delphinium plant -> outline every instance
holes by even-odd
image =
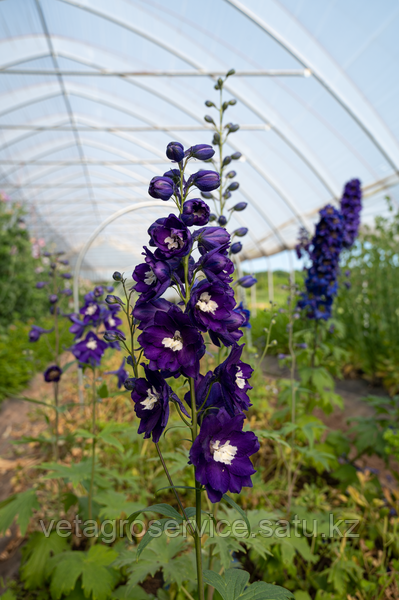
[[[48,383],[53,385],[54,405],[54,426],[53,437],[54,459],[58,461],[59,445],[59,386],[63,371],[60,362],[62,348],[60,346],[60,334],[61,320],[68,315],[66,314],[68,299],[72,294],[72,290],[68,287],[68,282],[72,277],[70,273],[65,270],[69,264],[68,260],[62,258],[64,252],[44,252],[42,256],[43,265],[48,268],[46,281],[41,281],[36,284],[37,289],[46,290],[48,296],[49,312],[52,314],[53,324],[52,328],[48,329],[33,325],[29,334],[29,342],[37,342],[44,335],[54,332],[54,344],[51,348],[53,356],[53,363],[44,371],[44,380]],[[50,343],[47,337],[45,342]]]
[[[204,554],[201,542],[204,494],[213,505],[223,500],[244,514],[227,493],[242,493],[243,487],[252,486],[251,477],[255,472],[250,458],[260,447],[254,432],[244,430],[245,412],[251,404],[248,395],[252,368],[241,360],[244,345],[238,345],[246,318],[237,310],[232,283],[234,266],[228,255],[231,237],[223,226],[208,226],[210,209],[203,199],[189,197],[192,192],[210,193],[220,187],[220,174],[211,170],[200,170],[188,176],[186,171],[191,159],[211,160],[214,154],[212,146],[198,145],[185,150],[180,143],[172,142],[167,146],[166,155],[177,167],[151,180],[149,191],[151,196],[175,203],[178,212],[156,220],[148,230],[152,251],[144,247],[145,262],[135,268],[133,277],[138,298],[132,313],[126,312],[131,333],[136,328],[141,332],[129,351],[134,376],[127,381],[137,416],[140,420],[139,431],[154,442],[180,512],[165,504],[148,507],[168,517],[173,516],[179,526],[185,523],[194,540],[196,563],[198,599],[204,600],[204,585],[208,584],[211,598],[213,587],[227,600],[238,598],[260,598],[289,597],[290,593],[260,581],[247,587],[249,574],[237,569],[227,569],[224,578],[208,569],[204,572]],[[190,434],[189,464],[195,469],[195,508],[185,507],[174,484],[161,450],[161,439],[167,428],[170,410],[173,406]],[[201,373],[201,360],[210,344],[226,349],[227,357],[205,374]],[[181,378],[187,390],[182,401],[167,380]],[[175,304],[162,296],[170,288],[174,289],[180,300]],[[140,543],[138,553],[150,540],[148,531]],[[212,556],[209,550],[207,566],[212,567]],[[139,365],[144,377],[137,377]],[[130,516],[131,522],[138,516],[137,512]],[[121,276],[124,289],[126,280]]]
[[[69,317],[72,323],[69,331],[75,335],[75,342],[71,349],[72,353],[78,361],[78,365],[83,371],[89,369],[91,373],[92,386],[91,409],[91,470],[88,494],[88,517],[90,521],[93,516],[93,497],[96,460],[95,459],[97,437],[96,412],[99,395],[97,387],[97,370],[100,365],[105,351],[109,348],[120,350],[120,342],[124,343],[125,336],[119,328],[123,322],[118,316],[121,306],[112,295],[107,295],[105,301],[103,298],[105,291],[113,292],[113,287],[109,287],[106,291],[102,286],[97,286],[84,296],[84,305],[80,308],[79,315],[72,313]],[[120,381],[127,379],[128,374],[124,367],[124,359],[121,366],[115,373],[118,378],[118,386]]]

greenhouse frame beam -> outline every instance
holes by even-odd
[[[158,126],[137,126],[133,127],[123,126],[115,126],[105,127],[95,126],[91,127],[87,126],[76,126],[76,131],[93,132],[99,131],[100,132],[151,132],[155,131],[168,132],[172,132],[176,131],[180,132],[203,131],[214,131],[212,127],[208,127],[199,125],[197,126],[162,125]],[[61,131],[72,132],[75,130],[70,126],[43,126],[25,125],[21,124],[15,125],[0,124],[0,130],[15,130],[40,131]],[[244,124],[240,126],[240,130],[249,131],[269,131],[272,127],[267,124]]]
[[[200,72],[204,70],[203,66],[190,58],[186,52],[180,52],[170,44],[168,44],[152,35],[143,31],[129,23],[124,22],[105,12],[83,4],[80,0],[59,0],[62,2],[86,11],[101,17],[122,27],[146,39],[195,68]],[[290,146],[313,172],[319,179],[333,197],[337,200],[339,196],[337,187],[330,179],[324,168],[319,162],[316,156],[308,150],[308,157],[303,152],[304,146],[300,149],[297,145],[290,142]],[[239,101],[253,112],[267,124],[272,126],[268,119],[250,103],[247,99],[233,91],[231,86],[225,85],[226,89],[236,96]],[[275,130],[287,144],[287,138],[276,128],[275,128]],[[169,28],[178,32],[169,24]],[[308,69],[308,65],[304,65],[305,69]]]
[[[363,96],[361,98],[363,103],[379,122],[377,127],[370,127],[361,116],[356,106],[351,104],[349,100],[343,95],[334,82],[322,73],[311,58],[308,59],[301,51],[289,42],[290,41],[253,11],[245,6],[240,0],[223,0],[228,4],[241,13],[278,43],[282,47],[295,59],[306,68],[309,68],[313,76],[322,86],[339,104],[354,120],[381,153],[393,169],[399,173],[399,146],[392,136],[390,136],[385,125],[377,115],[374,115],[374,110]],[[396,156],[392,156],[392,151],[388,150],[380,135],[380,127],[384,132],[386,137],[388,134],[395,152]],[[352,85],[358,96],[360,97],[356,87]]]
[[[62,76],[58,75],[57,77],[61,90],[67,112],[68,113],[71,125],[76,142],[76,144],[80,158],[84,158],[84,154],[79,135],[75,128],[74,117],[73,111],[67,94]],[[35,0],[35,2],[40,21],[46,38],[52,61],[55,69],[59,70],[58,61],[54,49],[51,37],[40,1],[41,0]],[[82,168],[86,179],[89,195],[94,209],[99,219],[99,214],[95,202],[93,191],[91,187],[91,182],[87,167],[82,163]]]
[[[0,74],[13,75],[73,76],[118,77],[215,77],[225,77],[226,71],[192,71],[188,70],[184,71],[116,71],[101,70],[100,72],[77,70],[62,70],[58,69],[54,70],[38,69],[16,69],[0,68]],[[235,71],[235,77],[289,77],[293,76],[304,77],[310,77],[312,73],[310,69],[304,68],[305,69],[268,70],[246,71]]]

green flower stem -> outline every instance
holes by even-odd
[[[95,369],[93,366],[92,373],[92,434],[92,459],[91,474],[89,491],[88,500],[88,512],[89,520],[92,520],[92,503],[94,483],[95,467],[95,457],[96,437],[95,433],[96,425],[96,405],[97,395],[95,373]]]
[[[201,484],[197,481],[195,481],[196,493],[196,534],[194,539],[195,543],[196,564],[197,570],[198,594],[199,600],[204,600],[204,587],[202,565],[201,538]],[[198,434],[197,414],[194,379],[190,377],[190,389],[192,412],[192,438],[193,444]]]
[[[59,382],[54,382],[53,386],[54,392],[55,417],[55,436],[54,455],[55,461],[58,462],[59,456],[59,421],[58,400],[58,396]]]
[[[134,339],[135,329],[134,320],[130,312],[130,301],[132,293],[128,294],[126,288],[125,284],[125,280],[123,278],[122,283],[123,287],[125,296],[127,303],[125,312],[128,323],[130,333],[131,351],[124,342],[126,348],[132,359],[133,368],[135,377],[138,378],[138,369],[134,354]]]
[[[159,443],[155,443],[156,448],[165,473],[171,487],[175,496],[176,500],[183,515],[187,523],[189,529],[194,538],[196,534],[194,529],[191,524],[186,513],[180,498],[167,467],[166,463],[164,459],[160,448]]]

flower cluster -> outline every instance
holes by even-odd
[[[150,181],[149,195],[165,200],[172,198],[179,210],[178,216],[171,214],[154,222],[148,230],[152,251],[144,247],[144,262],[136,267],[133,273],[134,290],[139,296],[132,313],[140,333],[137,340],[141,351],[148,362],[145,367],[145,377],[127,381],[140,423],[139,431],[157,443],[168,422],[170,401],[176,405],[180,414],[189,417],[189,413],[165,380],[182,375],[190,380],[191,392],[184,398],[192,412],[197,414],[201,433],[194,439],[189,459],[195,467],[197,481],[205,486],[212,502],[218,502],[226,491],[239,492],[243,486],[251,485],[251,476],[254,472],[249,456],[255,453],[260,446],[254,433],[242,431],[244,418],[243,411],[251,405],[246,392],[252,387],[247,383],[253,369],[241,361],[242,347],[237,345],[242,335],[241,328],[248,325],[248,316],[242,306],[237,307],[232,285],[234,266],[229,256],[230,234],[222,227],[206,226],[210,219],[210,209],[203,199],[187,197],[194,188],[207,193],[219,187],[219,173],[201,170],[185,179],[185,168],[190,159],[210,160],[215,152],[210,145],[197,145],[186,150],[177,142],[172,142],[167,146],[166,155],[180,167]],[[216,346],[231,348],[229,355],[213,372],[209,371],[205,376],[200,373],[200,362],[205,353],[205,333]],[[161,297],[168,288],[174,288],[181,301],[175,304]]]
[[[75,342],[70,350],[78,361],[80,369],[86,366],[94,367],[100,365],[104,351],[108,348],[113,348],[120,349],[119,340],[124,340],[124,333],[117,328],[122,325],[122,321],[118,315],[120,308],[120,303],[108,302],[109,298],[114,298],[108,295],[105,301],[103,298],[105,292],[113,292],[113,287],[107,287],[97,286],[84,296],[84,303],[78,314],[74,313],[70,314],[69,318],[72,324],[69,330],[75,337]],[[118,371],[117,375],[119,384],[122,374]],[[104,340],[99,337],[100,329],[103,334]],[[128,374],[125,371],[127,379]]]
[[[306,291],[302,293],[301,298],[298,303],[298,308],[307,310],[307,318],[318,320],[328,320],[331,316],[333,300],[337,292],[337,279],[339,267],[339,259],[343,246],[344,235],[343,230],[343,218],[340,212],[330,204],[320,211],[320,220],[316,227],[316,232],[310,243],[308,251],[312,264],[307,271],[307,277],[305,281]]]
[[[301,298],[298,303],[298,308],[307,310],[307,318],[315,320],[327,320],[331,317],[333,301],[338,289],[337,280],[339,272],[339,260],[342,249],[352,247],[357,235],[360,221],[361,201],[361,188],[359,179],[353,179],[345,185],[340,211],[329,204],[320,211],[320,220],[317,225],[314,237],[310,240],[307,231],[300,230],[300,238],[296,249],[299,259],[305,251],[312,262],[311,266],[307,269],[307,277],[305,281],[306,291],[301,294]]]
[[[361,201],[362,197],[361,185],[359,179],[354,179],[346,183],[341,201],[341,213],[344,219],[344,239],[343,244],[344,248],[350,248],[353,244],[357,236],[360,223],[360,214],[362,207]]]

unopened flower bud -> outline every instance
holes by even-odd
[[[179,142],[173,141],[168,144],[166,150],[166,154],[167,158],[174,162],[179,162],[183,160],[185,154],[183,145]]]
[[[50,304],[54,304],[58,302],[58,296],[55,294],[51,294],[51,296],[50,294],[48,298],[50,303]]]
[[[228,103],[229,105],[234,106],[237,102],[237,100],[235,99],[231,99]]]
[[[231,69],[227,72],[226,77],[226,78],[235,74],[236,70],[235,72],[235,69]]]
[[[235,160],[239,160],[241,158],[242,154],[243,153],[238,152],[236,152],[231,155],[231,159]]]
[[[137,378],[133,377],[125,380],[123,386],[124,384],[125,389],[129,391],[133,391],[135,389],[136,385],[136,379]]]
[[[227,190],[230,191],[234,191],[238,189],[239,187],[239,183],[237,182],[233,182],[228,186]]]
[[[215,126],[215,123],[213,119],[210,115],[206,115],[205,114],[204,119],[207,123],[214,124]]]
[[[206,106],[209,107],[214,107],[216,108],[215,104],[211,101],[210,100],[206,100],[205,103]]]
[[[243,211],[247,206],[248,204],[245,202],[240,202],[238,203],[229,210],[231,210],[239,212]]]
[[[206,144],[199,144],[190,148],[185,152],[184,157],[190,157],[205,161],[210,159],[215,155],[215,151],[210,145]]]
[[[217,220],[217,215],[216,215],[213,213],[211,213],[209,217],[209,222],[213,222],[213,221]]]
[[[240,237],[244,237],[248,232],[248,228],[244,227],[242,227],[237,229],[233,232],[233,236],[236,235],[234,236]]]
[[[107,295],[105,299],[105,301],[106,303],[111,305],[116,304],[120,304],[118,305],[123,306],[125,303],[118,297],[114,295]]]
[[[239,130],[239,128],[240,128],[238,124],[229,123],[225,125],[225,128],[228,129],[228,133],[233,133]]]
[[[119,272],[115,271],[112,276],[113,280],[117,282],[118,282],[122,281],[122,274]]]
[[[127,338],[126,337],[123,332],[122,332],[118,330],[107,330],[103,335],[104,340],[108,342],[123,341]]]
[[[226,178],[231,179],[235,177],[237,173],[233,170],[234,171],[229,171],[225,176]]]
[[[223,215],[221,215],[218,219],[218,224],[221,226],[225,226],[227,223],[227,218]]]
[[[205,199],[209,200],[213,199],[213,195],[209,192],[201,192],[201,196]]]
[[[230,156],[226,156],[223,160],[222,165],[223,167],[226,166],[231,163],[231,159],[232,160]]]
[[[236,242],[232,244],[230,248],[230,253],[233,254],[238,254],[242,249],[242,243],[240,242]]]

